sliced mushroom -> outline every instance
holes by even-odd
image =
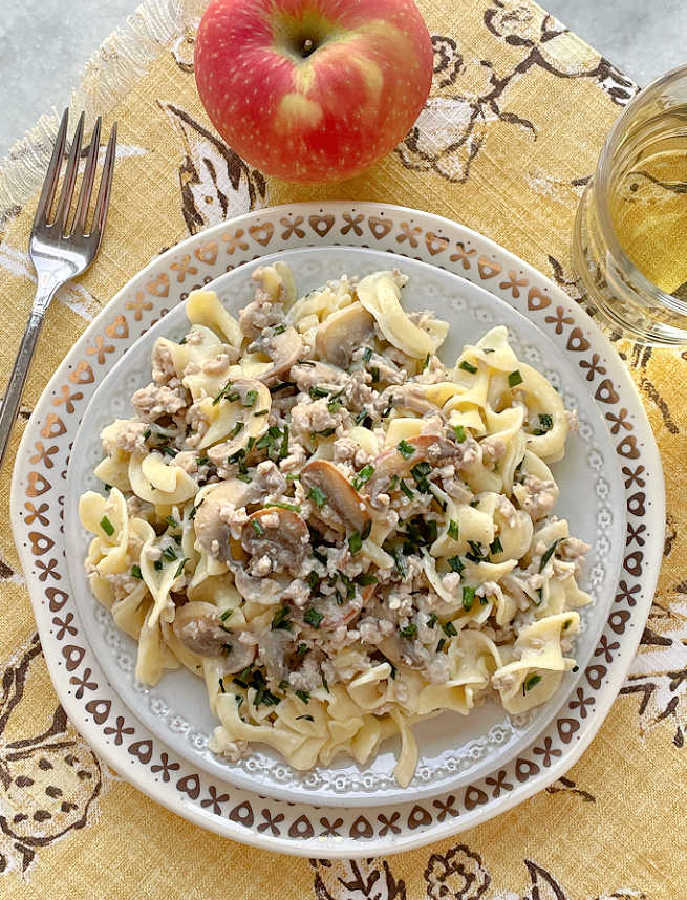
[[[243,566],[234,566],[234,578],[236,587],[239,593],[244,600],[270,606],[277,603],[290,581],[268,577],[255,577],[248,574]]]
[[[462,458],[463,452],[462,446],[454,443],[443,437],[433,434],[422,434],[409,439],[405,443],[414,451],[403,453],[397,448],[390,449],[381,453],[373,463],[374,470],[371,477],[365,486],[365,491],[373,498],[385,489],[393,475],[406,476],[417,463],[428,461],[433,465],[440,466],[455,460]]]
[[[209,603],[201,602],[192,602],[178,608],[172,628],[176,637],[187,649],[199,656],[209,658],[221,658],[227,673],[236,672],[252,664],[256,655],[256,646],[243,643],[238,639],[238,635],[229,629],[223,627],[217,607]]]
[[[371,521],[370,514],[362,497],[335,465],[327,460],[317,459],[306,464],[301,471],[301,482],[306,489],[318,489],[324,494],[326,501],[337,514],[345,526],[362,534],[368,529]]]
[[[340,367],[344,368],[349,367],[353,351],[371,339],[374,333],[374,321],[371,315],[365,310],[360,302],[355,302],[329,316],[318,326],[316,338],[316,351],[321,358]]]
[[[300,390],[305,392],[311,387],[318,386],[335,389],[345,383],[348,377],[346,373],[338,367],[321,361],[308,361],[295,364],[291,370],[291,378],[297,385]]]
[[[249,346],[249,351],[262,353],[268,357],[273,363],[271,367],[259,376],[261,381],[266,384],[276,380],[289,371],[291,367],[297,363],[303,352],[303,344],[300,336],[293,326],[288,326],[282,332],[260,337]]]
[[[297,512],[277,507],[267,507],[253,513],[243,527],[241,535],[241,545],[248,555],[260,558],[266,556],[272,561],[272,571],[287,570],[297,572],[304,558],[309,540],[309,533],[304,519]]]
[[[260,494],[260,488],[253,483],[246,484],[237,480],[233,480],[220,483],[206,494],[196,511],[194,522],[196,536],[199,544],[208,554],[225,561],[232,558],[230,526],[221,518],[221,507],[229,506],[236,509],[256,501]]]

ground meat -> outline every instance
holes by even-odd
[[[554,507],[558,493],[558,488],[553,480],[543,480],[533,475],[526,475],[521,485],[514,485],[513,492],[521,508],[530,514],[535,521],[549,514]]]
[[[302,443],[309,443],[311,433],[325,431],[331,428],[336,429],[350,418],[348,413],[343,406],[333,412],[329,411],[327,398],[300,403],[292,409],[292,431],[295,439]]]
[[[233,360],[226,352],[222,352],[212,359],[205,360],[201,366],[201,371],[205,374],[211,376],[215,376],[223,374],[227,371],[231,363],[235,361],[238,354],[234,354]]]
[[[116,420],[104,429],[100,435],[104,451],[108,455],[114,454],[116,450],[123,450],[130,453],[137,452],[142,452],[146,451],[145,436],[148,426],[145,422],[140,422],[133,420]]]
[[[560,556],[563,560],[572,561],[577,561],[587,553],[590,549],[590,545],[583,541],[575,537],[567,537],[559,543],[557,550]]]
[[[258,289],[256,299],[245,306],[239,313],[239,326],[243,334],[251,340],[257,339],[265,328],[280,324],[284,318],[284,312],[282,304],[274,301],[264,292]]]
[[[514,527],[517,520],[517,511],[508,497],[504,495],[499,495],[496,506],[496,510],[501,516],[509,527]]]
[[[153,381],[158,385],[168,385],[173,382],[178,383],[177,375],[172,356],[168,344],[159,338],[155,343],[152,355],[152,373]]]
[[[136,390],[131,399],[132,405],[140,417],[147,422],[152,422],[164,416],[174,416],[181,412],[188,404],[188,396],[186,390],[181,387],[171,388],[165,385],[158,385],[151,383],[146,387]]]
[[[486,438],[481,442],[480,446],[482,454],[482,462],[487,466],[492,465],[499,461],[505,455],[507,448],[505,441],[501,438],[491,435]]]
[[[254,483],[256,487],[261,493],[274,495],[275,497],[285,492],[287,485],[286,479],[275,463],[271,461],[263,461],[256,468]]]

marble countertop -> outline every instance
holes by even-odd
[[[70,87],[77,83],[81,66],[98,46],[136,6],[135,0],[14,0],[3,0],[0,18],[0,80],[3,115],[0,121],[0,159],[41,114],[55,107],[61,111],[69,97]],[[687,0],[606,0],[539,0],[543,5],[642,85],[687,59]]]

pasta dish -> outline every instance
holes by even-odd
[[[196,291],[186,300],[189,333],[179,341],[158,337],[152,352],[152,382],[132,394],[133,418],[111,422],[101,433],[104,458],[94,471],[105,491],[82,494],[80,520],[93,535],[85,563],[91,590],[121,628],[138,642],[136,679],[151,686],[169,669],[184,665],[207,684],[210,707],[219,721],[209,747],[234,762],[255,743],[269,744],[300,771],[327,764],[342,752],[364,765],[387,738],[400,733],[401,748],[393,774],[404,787],[414,775],[418,752],[411,725],[446,709],[464,714],[491,697],[515,715],[551,699],[565,671],[574,667],[573,646],[580,624],[577,608],[592,600],[576,584],[588,545],[569,534],[567,521],[553,514],[559,491],[549,465],[562,459],[574,416],[542,373],[515,358],[505,325],[494,327],[449,366],[436,355],[450,327],[430,313],[405,312],[402,304],[403,274],[382,270],[359,280],[343,276],[299,298],[290,268],[280,261],[255,271],[256,295],[235,320],[212,291]]]

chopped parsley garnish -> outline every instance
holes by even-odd
[[[173,516],[169,515],[165,519],[165,520],[169,527],[174,529],[178,528],[179,524],[177,520]]]
[[[483,552],[481,543],[474,540],[467,540],[471,551],[465,554],[467,559],[477,563],[487,559],[487,555]]]
[[[489,546],[490,555],[494,556],[502,552],[503,548],[499,537],[496,536]]]
[[[103,516],[103,517],[100,521],[100,525],[102,529],[108,536],[113,536],[115,529],[111,522],[107,516]]]
[[[221,621],[225,621],[231,617],[234,611],[232,608],[226,610],[220,615],[220,619]]]
[[[448,526],[448,533],[449,537],[455,540],[459,539],[459,529],[458,524],[455,520],[451,519]]]
[[[541,435],[546,433],[553,428],[553,416],[547,413],[541,413],[538,415],[539,423],[539,427],[533,430],[533,435]]]
[[[429,364],[430,358],[430,353],[427,353],[427,354],[424,361],[422,366],[422,370],[420,370],[424,372],[427,368]]]
[[[257,400],[258,393],[256,389],[252,389],[247,391],[241,403],[243,407],[249,408],[254,406]]]
[[[189,519],[191,520],[195,519],[195,518],[197,511],[204,501],[204,497],[198,504],[193,506],[191,510],[189,515]]]
[[[390,414],[391,410],[395,404],[395,401],[393,397],[390,397],[386,407],[381,414],[381,419],[386,419]]]
[[[252,482],[252,476],[247,473],[243,473],[239,472],[236,476],[237,479],[244,483],[248,484]]]
[[[319,628],[324,617],[324,616],[313,607],[309,607],[305,612],[303,621],[315,628]]]
[[[400,483],[399,481],[401,491],[408,497],[408,499],[412,500],[414,493],[412,489],[407,485],[404,479],[400,479]]]
[[[182,558],[184,559],[180,560],[179,564],[175,573],[175,578],[179,577],[182,573],[184,569],[186,562],[188,561],[187,558]]]
[[[418,490],[424,493],[430,493],[430,484],[426,476],[431,472],[431,465],[427,462],[420,462],[413,466],[410,471]]]
[[[162,560],[159,559],[154,561],[154,568],[156,571],[160,571],[163,569],[164,565],[162,561]]]
[[[508,379],[509,387],[513,388],[519,385],[523,382],[520,372],[516,369],[509,374]]]
[[[152,429],[148,428],[144,431],[144,440],[147,441],[151,434],[151,430]]]
[[[306,644],[302,642],[298,644],[296,651],[296,655],[302,659],[307,653],[309,649]]]
[[[308,491],[306,496],[314,502],[318,509],[321,509],[327,502],[327,495],[317,486],[313,486]]]
[[[379,367],[375,366],[369,369],[371,377],[373,382],[380,382],[380,372]]]
[[[285,324],[279,324],[275,326],[274,327],[273,331],[274,335],[279,335],[285,332],[286,326]]]
[[[301,714],[296,717],[296,720],[305,720],[310,722],[314,722],[314,718],[313,715],[309,714]]]
[[[275,501],[270,504],[271,507],[276,507],[282,509],[299,513],[301,512],[301,506],[297,504],[293,504],[284,502],[277,502]]]
[[[495,352],[495,349],[490,347],[484,347],[483,349],[482,347],[482,352],[486,354],[490,354]]]
[[[468,372],[471,374],[475,374],[477,371],[477,367],[471,363],[465,360],[462,360],[457,367]]]
[[[465,441],[467,437],[466,431],[464,425],[457,425],[453,427],[457,443],[461,443]]]
[[[235,423],[234,427],[231,430],[227,435],[227,438],[231,440],[232,439],[237,436],[244,427],[244,423],[239,421]]]
[[[475,586],[465,585],[463,587],[463,597],[462,602],[463,608],[466,612],[470,612],[472,608],[475,596]]]
[[[524,684],[525,690],[529,691],[539,683],[540,683],[542,679],[540,675],[534,674],[527,679]]]
[[[374,575],[367,573],[363,573],[355,579],[356,583],[362,586],[367,586],[378,582],[378,578]]]
[[[308,704],[310,697],[308,690],[298,689],[295,692],[296,695],[303,703]]]
[[[317,436],[328,437],[335,433],[336,429],[335,427],[329,427],[324,429],[317,431],[312,432],[313,437]]]
[[[367,464],[352,478],[351,482],[354,488],[357,490],[368,482],[374,471],[374,466]]]
[[[415,638],[417,634],[417,627],[415,623],[411,623],[406,626],[400,629],[400,634],[404,639],[411,640]]]
[[[162,552],[163,557],[169,561],[173,561],[177,559],[177,555],[175,549],[171,546],[167,546]]]
[[[164,455],[175,456],[179,452],[168,444],[162,444],[155,448]]]
[[[222,678],[218,678],[218,682],[221,693],[226,693],[226,691],[224,687],[223,680]]]
[[[143,578],[141,569],[139,565],[135,564],[131,568],[130,573],[132,577],[139,579]]]
[[[370,361],[372,354],[372,348],[367,345],[364,349],[362,357],[364,363],[366,364]]]
[[[320,589],[319,588],[321,580],[320,576],[314,570],[307,574],[306,579],[305,579],[309,586],[312,591],[316,591]]]
[[[397,446],[397,448],[402,455],[407,460],[414,455],[415,451],[415,447],[410,444],[403,439]]]
[[[265,531],[262,525],[257,519],[253,519],[251,522],[252,527],[256,535],[260,537],[264,535]]]
[[[455,627],[451,621],[442,624],[442,629],[447,637],[454,637],[457,635],[457,631]]]
[[[296,387],[296,383],[288,381],[283,381],[269,387],[270,393],[276,393],[288,388]]]
[[[330,390],[316,385],[314,385],[308,388],[308,393],[311,399],[315,400],[323,398],[329,395]]]
[[[199,466],[200,467],[208,465],[210,461],[208,456],[206,455],[201,455],[203,456],[198,457],[196,461],[198,467]]]
[[[396,569],[402,577],[406,577],[407,573],[407,569],[404,557],[400,547],[392,548],[391,554],[394,559]]]
[[[290,630],[291,623],[288,618],[289,611],[288,607],[285,605],[279,608],[273,617],[271,625],[272,630],[276,630],[281,629],[286,630]]]
[[[327,403],[327,408],[329,412],[333,414],[337,412],[342,406],[341,400],[333,399]]]
[[[223,399],[224,399],[231,390],[233,383],[230,381],[220,390],[213,400],[213,405],[217,405]]]
[[[446,643],[446,639],[445,638],[441,638],[438,642],[436,648],[436,652],[438,653],[442,651]]]
[[[465,567],[465,563],[456,555],[447,559],[452,572],[458,573],[462,573]]]
[[[348,538],[348,545],[351,555],[357,554],[362,548],[362,543],[363,539],[360,532],[354,531]]]
[[[560,539],[556,539],[547,550],[543,553],[540,561],[539,572],[542,572],[546,565],[549,561],[553,555],[555,551]]]
[[[267,409],[260,409],[262,410],[255,411],[253,414],[254,417],[261,417],[269,414],[269,410]]]
[[[437,621],[437,615],[433,612],[428,618],[427,623],[426,623],[428,627],[434,627]]]
[[[360,411],[355,418],[355,424],[358,425],[364,424],[366,419],[369,417],[368,411],[364,406]]]

